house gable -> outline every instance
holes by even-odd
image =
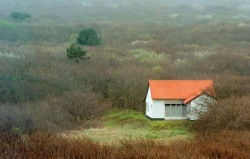
[[[187,104],[191,102],[197,98],[203,95],[209,96],[211,98],[215,99],[214,92],[212,92],[209,90],[203,90],[205,91],[200,90],[196,92],[189,97],[187,99],[183,100],[183,103]]]
[[[145,98],[145,101],[149,103],[152,103],[153,101],[151,94],[150,86],[149,88],[148,86],[147,93],[147,94]]]
[[[211,97],[209,94],[203,93],[205,94],[202,94],[194,99],[188,103],[188,109],[187,118],[191,120],[197,120],[201,114],[202,114],[207,111],[208,106],[212,105],[215,101],[215,98]]]

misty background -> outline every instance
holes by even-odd
[[[0,18],[8,19],[11,12],[15,11],[20,12],[26,12],[32,14],[32,22],[37,22],[37,23],[46,21],[49,23],[59,23],[88,22],[96,23],[99,22],[104,22],[108,20],[113,20],[121,22],[132,21],[151,21],[159,23],[169,21],[169,23],[174,22],[184,24],[189,24],[198,21],[208,21],[214,19],[226,20],[228,19],[242,21],[249,20],[250,12],[250,2],[246,0],[240,0],[236,1],[232,0],[174,0],[176,1],[168,0],[52,0],[54,1],[46,0],[42,1],[30,0],[0,0]]]

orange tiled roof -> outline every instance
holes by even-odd
[[[188,103],[200,95],[204,93],[206,93],[210,95],[211,96],[215,96],[214,91],[213,85],[213,81],[211,80],[149,80],[149,85],[151,93],[152,99],[159,99],[157,100],[164,99],[179,99],[183,100],[184,103]]]

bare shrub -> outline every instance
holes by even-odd
[[[232,97],[218,101],[217,103],[209,107],[207,112],[202,115],[200,119],[193,124],[193,129],[200,132],[214,131],[217,130],[225,129],[234,130],[232,129],[238,130],[242,130],[249,129],[250,127],[250,107],[249,96],[244,96],[246,97]]]
[[[67,128],[73,128],[75,125],[70,120],[71,117],[65,109],[61,109],[63,108],[59,105],[54,105],[50,104],[50,101],[46,100],[36,103],[30,103],[29,105],[23,106],[23,109],[25,109],[33,123],[33,131],[44,131],[55,132],[66,129]]]
[[[236,96],[240,97],[242,96],[246,96],[250,94],[250,86],[248,83],[250,82],[250,78],[246,76],[238,76],[223,74],[225,75],[213,75],[215,80],[214,80],[216,92],[217,98],[224,99],[224,98],[228,98],[231,96]]]
[[[23,107],[19,105],[1,104],[0,107],[0,132],[13,132],[13,131],[18,133],[21,132],[26,133],[32,131],[33,127],[33,123],[29,115],[28,115],[29,113],[25,110],[30,110],[28,109],[23,109]]]
[[[30,133],[37,130],[56,131],[60,130],[64,128],[72,126],[69,119],[70,119],[69,116],[66,111],[57,106],[52,106],[50,105],[46,102],[42,102],[38,103],[31,103],[19,105],[8,104],[2,105],[0,107],[0,128],[1,132],[7,132],[26,133]]]
[[[48,103],[53,106],[59,105],[62,109],[66,110],[70,115],[71,117],[71,121],[76,122],[84,121],[94,119],[101,116],[104,113],[110,108],[110,103],[106,100],[99,96],[93,93],[88,92],[84,93],[80,91],[75,91],[71,92],[67,92],[60,97],[58,98],[53,99]]]
[[[85,93],[78,91],[74,92],[68,92],[58,97],[49,98],[39,102],[34,103],[16,104],[5,104],[0,105],[0,132],[8,132],[29,133],[33,131],[41,130],[46,131],[57,131],[75,127],[78,126],[93,127],[100,126],[100,122],[94,121],[109,109],[111,105],[108,101],[92,93]],[[92,122],[88,121],[91,120]]]

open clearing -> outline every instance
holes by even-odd
[[[192,138],[192,134],[188,131],[187,126],[191,122],[187,121],[153,121],[146,118],[144,114],[131,110],[115,110],[105,115],[100,121],[103,122],[103,126],[98,128],[92,128],[79,130],[69,131],[64,134],[71,136],[76,136],[78,137],[85,136],[95,141],[98,141],[108,143],[116,142],[125,139],[139,139],[143,138],[150,139],[154,139],[158,141],[170,141],[176,139],[188,139]]]

